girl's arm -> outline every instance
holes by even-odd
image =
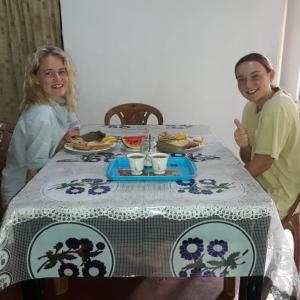
[[[30,181],[38,172],[38,170],[27,170],[26,177],[26,183]]]
[[[64,136],[63,136],[56,149],[56,152],[60,151],[68,141],[69,143],[72,138],[80,136],[80,130],[77,128],[74,129],[72,129],[66,132]]]
[[[260,175],[266,171],[270,168],[271,168],[273,162],[273,158],[269,155],[255,154],[252,160],[246,162],[245,167],[249,172],[252,176],[256,177]]]
[[[248,163],[251,159],[251,148],[248,144],[248,146],[244,146],[240,147],[240,156],[242,160],[244,163]]]

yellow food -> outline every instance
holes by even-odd
[[[170,141],[169,142],[169,143],[178,147],[183,147],[187,146],[190,142],[190,141],[191,140],[187,139],[176,140],[178,139]]]
[[[99,140],[100,141],[103,143],[109,142],[113,143],[117,141],[116,137],[112,136],[107,136]]]
[[[115,141],[110,141],[102,142],[102,141],[98,143],[92,142],[87,142],[85,141],[80,137],[76,138],[74,138],[70,143],[70,144],[72,147],[72,148],[80,150],[95,150],[108,149],[114,146]]]
[[[187,138],[186,134],[182,132],[179,132],[175,134],[175,139],[178,140],[186,140]]]

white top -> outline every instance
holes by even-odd
[[[54,154],[59,142],[67,131],[73,128],[79,128],[80,126],[76,113],[68,111],[64,105],[56,104],[52,105],[36,105],[32,106],[27,110],[22,113],[17,123],[12,137],[7,156],[6,166],[2,173],[2,196],[5,206],[10,200],[26,183],[26,174],[27,170],[40,170]]]

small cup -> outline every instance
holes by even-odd
[[[143,172],[144,167],[145,155],[144,153],[132,153],[127,155],[132,176],[133,175],[141,175]]]
[[[165,153],[156,152],[151,154],[150,155],[152,163],[153,173],[159,175],[163,174],[166,172],[169,155]]]

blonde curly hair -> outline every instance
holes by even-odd
[[[25,72],[23,89],[24,91],[24,97],[20,107],[22,111],[27,110],[30,106],[38,104],[45,104],[49,105],[53,104],[53,100],[50,99],[40,87],[39,85],[34,84],[33,76],[36,75],[44,59],[50,55],[55,56],[61,59],[66,69],[68,75],[69,83],[67,91],[64,97],[65,101],[65,105],[68,110],[74,110],[77,105],[76,85],[75,74],[75,69],[73,65],[72,61],[69,55],[64,51],[58,47],[50,45],[38,47],[29,57]]]

